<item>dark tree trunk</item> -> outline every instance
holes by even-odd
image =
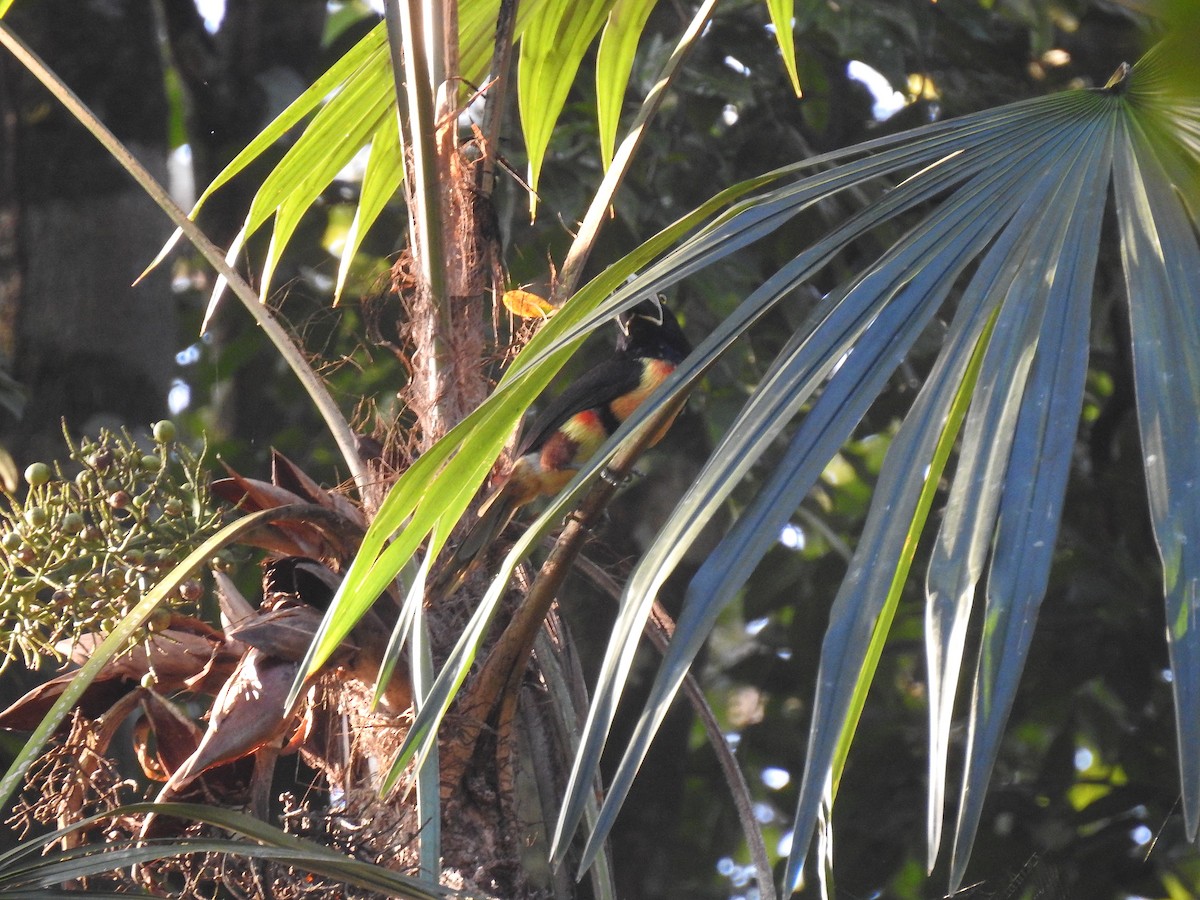
[[[197,190],[202,190],[265,127],[308,87],[326,67],[321,41],[327,12],[324,0],[245,0],[227,5],[226,14],[215,33],[210,33],[192,1],[174,0],[163,5],[164,22],[171,59],[183,85],[186,98],[187,126]],[[263,386],[274,385],[279,360],[271,348],[253,337],[258,351],[228,370],[202,401],[208,408],[207,424],[215,441],[231,437],[260,449],[260,459],[238,462],[247,466],[265,463],[265,452],[288,426],[309,427],[295,416],[306,407],[302,399],[292,403]],[[199,224],[218,246],[229,247],[242,226],[255,191],[286,148],[267,152],[242,175],[216,192],[200,212]],[[214,357],[258,328],[228,295],[209,327],[208,341]],[[297,275],[288,258],[276,275],[275,286],[290,284]],[[312,308],[297,312],[303,290],[288,289],[292,305],[285,313],[300,319]],[[270,223],[251,242],[251,259],[258,260]],[[245,270],[251,283],[256,285],[254,261]],[[202,291],[200,303],[208,303],[207,293]]]
[[[163,415],[174,362],[177,317],[166,270],[154,272],[136,287],[131,285],[170,235],[170,223],[98,143],[11,58],[2,59],[4,88],[0,93],[6,140],[0,144],[2,183],[10,189],[0,206],[0,294],[7,366],[29,394],[24,413],[19,419],[5,413],[3,441],[20,466],[36,458],[61,456],[60,418],[77,433],[104,425],[144,425]],[[166,106],[159,50],[153,23],[141,2],[49,1],[17,5],[8,22],[158,177],[166,175]]]

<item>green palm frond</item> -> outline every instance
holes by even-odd
[[[81,891],[67,892],[62,885],[185,854],[216,854],[273,861],[329,878],[344,885],[352,885],[406,900],[471,900],[474,895],[445,889],[433,881],[415,879],[346,855],[288,833],[248,815],[207,805],[180,803],[138,803],[87,819],[0,853],[0,897],[78,897]],[[88,842],[55,851],[55,844],[114,817],[151,815],[204,823],[237,834],[240,838],[198,838],[116,842],[98,846]],[[131,896],[128,892],[110,894],[88,889],[87,896]]]
[[[655,4],[653,0],[615,0],[609,13],[597,51],[596,70],[597,108],[602,162],[606,171],[612,161],[621,111],[638,41]]]
[[[782,353],[632,576],[600,678],[556,842],[560,856],[579,821],[581,801],[607,737],[647,605],[683,554],[745,473],[801,407],[811,403],[771,479],[693,579],[673,643],[612,785],[583,861],[600,846],[684,672],[717,620],[938,308],[958,292],[952,328],[935,368],[889,450],[862,539],[835,602],[825,642],[785,888],[798,885],[824,791],[836,781],[870,670],[872,641],[925,514],[930,480],[942,472],[937,455],[952,443],[966,388],[970,395],[957,470],[928,575],[931,736],[930,859],[939,846],[952,710],[964,657],[963,631],[983,576],[983,638],[973,680],[966,769],[954,832],[952,883],[961,882],[983,798],[1048,578],[1086,372],[1091,292],[1108,192],[1113,185],[1129,292],[1140,414],[1154,528],[1163,558],[1187,823],[1194,836],[1200,797],[1200,645],[1189,627],[1197,612],[1198,459],[1192,449],[1200,420],[1200,338],[1195,311],[1200,265],[1194,229],[1196,105],[1172,93],[1160,52],[1105,89],[1073,92],[1018,103],[859,148],[873,154],[756,197],[654,267],[659,283],[703,264],[695,256],[719,246],[722,233],[752,222],[769,231],[816,197],[891,172],[917,172],[764,283],[725,324],[740,331],[868,228],[933,200],[923,218],[876,261],[827,296]]]
[[[257,191],[229,255],[232,260],[249,237],[271,220],[273,231],[258,283],[263,298],[271,291],[272,276],[302,217],[334,179],[364,148],[370,147],[367,167],[353,224],[343,246],[334,297],[340,297],[352,260],[370,229],[403,181],[404,171],[403,147],[397,128],[396,91],[385,23],[377,25],[243,149],[206,188],[190,214],[195,217],[212,194],[235,177],[295,127],[312,118]],[[605,165],[610,161],[635,50],[656,0],[526,0],[518,5],[513,37],[520,42],[519,104],[531,184],[535,186],[551,135],[585,55],[600,34],[601,51],[597,66],[598,112]],[[500,0],[466,0],[458,4],[461,85],[485,85],[492,57]],[[768,4],[786,70],[799,91],[790,21],[790,2],[773,0]],[[218,279],[210,303],[209,318],[225,286]],[[178,233],[155,261],[159,262],[178,238]]]

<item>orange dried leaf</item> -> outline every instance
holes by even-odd
[[[556,308],[545,299],[533,293],[518,289],[505,291],[503,298],[503,303],[510,312],[521,318],[548,318],[556,312]]]

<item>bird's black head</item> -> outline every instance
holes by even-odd
[[[620,332],[615,346],[618,351],[634,357],[664,359],[679,363],[691,350],[691,346],[674,316],[660,299],[649,298],[618,316],[617,323]]]

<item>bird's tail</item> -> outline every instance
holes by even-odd
[[[433,583],[434,596],[444,595],[458,588],[510,521],[520,504],[515,494],[501,490],[487,501],[480,511],[478,517],[443,568],[436,576]]]

